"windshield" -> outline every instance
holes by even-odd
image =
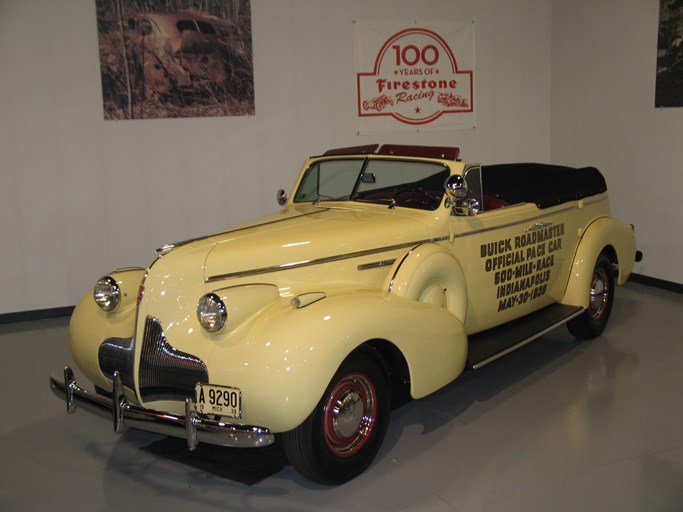
[[[392,207],[404,207],[431,210],[438,208],[444,193],[444,183],[449,175],[449,169],[441,164],[402,160],[356,159],[345,159],[322,160],[315,163],[308,169],[294,197],[294,203],[329,201],[344,201],[349,200],[382,204]]]

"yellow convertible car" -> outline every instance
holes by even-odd
[[[387,428],[393,396],[424,397],[453,381],[467,368],[478,368],[565,323],[576,338],[598,337],[606,326],[615,296],[615,285],[625,283],[640,256],[632,227],[611,218],[605,180],[597,169],[538,164],[479,165],[460,162],[457,147],[373,145],[333,150],[306,160],[291,194],[277,192],[283,210],[223,232],[161,247],[148,268],[120,268],[101,278],[76,307],[70,323],[70,348],[77,365],[94,386],[86,390],[75,381],[72,368],[50,378],[51,390],[66,401],[68,411],[89,410],[110,418],[117,433],[129,427],[185,438],[191,450],[201,443],[239,447],[262,447],[279,441],[293,467],[313,481],[337,485],[362,473],[374,459]]]

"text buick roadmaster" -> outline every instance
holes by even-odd
[[[50,379],[52,391],[66,400],[68,411],[84,408],[112,418],[116,432],[130,427],[186,438],[191,450],[200,443],[253,448],[281,442],[292,466],[316,482],[338,484],[356,476],[369,465],[380,447],[390,416],[392,395],[408,391],[412,398],[422,398],[454,380],[466,367],[478,368],[564,323],[579,338],[593,338],[604,330],[614,301],[615,285],[625,283],[638,259],[633,228],[610,217],[605,180],[595,167],[577,169],[544,164],[469,165],[458,160],[458,148],[415,146],[374,145],[334,150],[306,160],[290,198],[280,190],[281,211],[221,233],[162,247],[148,268],[121,268],[100,279],[74,310],[70,326],[70,347],[79,369],[95,386],[93,391],[79,387],[70,368]]]

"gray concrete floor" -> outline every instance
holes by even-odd
[[[83,412],[67,416],[64,405],[48,390],[47,375],[72,362],[67,346],[67,318],[0,325],[0,381],[4,402],[0,432],[0,511],[68,510],[79,511],[189,510],[366,511],[600,511],[682,511],[683,502],[683,295],[631,283],[619,289],[610,325],[602,337],[586,342],[574,342],[563,328],[478,371],[469,372],[439,392],[395,409],[384,445],[374,464],[361,476],[337,489],[310,484],[285,463],[278,446],[259,450],[234,450],[204,446],[188,455],[183,442],[133,430],[117,436],[107,422]]]

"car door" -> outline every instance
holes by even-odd
[[[449,245],[464,270],[467,285],[468,307],[465,327],[469,334],[482,331],[528,314],[558,301],[563,295],[578,237],[579,210],[575,203],[567,203],[550,208],[540,209],[533,203],[506,204],[496,198],[486,197],[486,190],[482,190],[481,168],[475,165],[464,172],[469,191],[464,203],[455,207],[449,221]],[[462,204],[472,207],[468,215]]]

